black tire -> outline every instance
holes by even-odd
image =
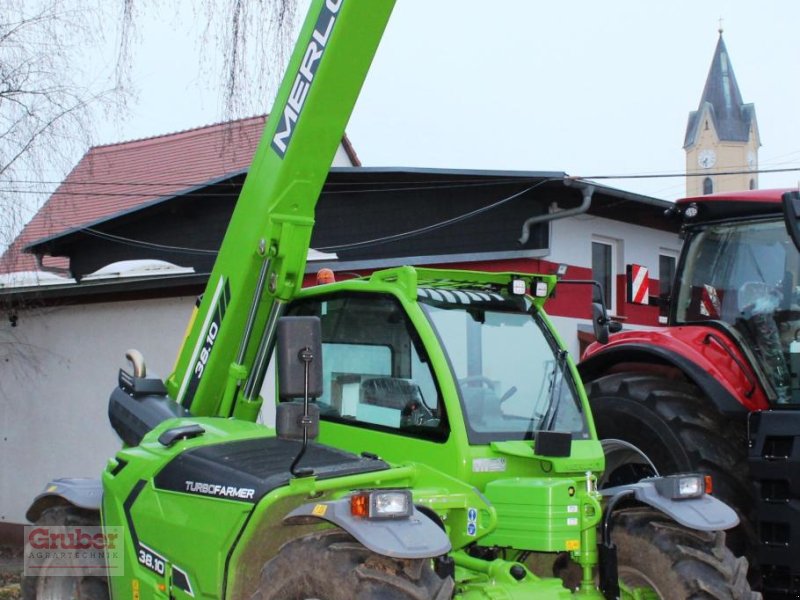
[[[712,475],[713,495],[732,506],[740,517],[740,525],[727,532],[728,545],[736,555],[744,555],[753,566],[758,542],[754,526],[754,505],[747,461],[747,439],[744,419],[738,422],[722,416],[702,393],[698,387],[690,383],[647,374],[631,373],[616,373],[590,382],[587,387],[599,439],[620,439],[634,445],[646,455],[662,475],[681,472],[699,472]],[[637,475],[621,468],[615,473],[608,473],[609,485],[627,483]],[[755,569],[751,569],[751,581],[759,580]]]
[[[747,579],[747,562],[745,558],[736,558],[725,545],[723,532],[702,532],[682,527],[661,513],[649,508],[629,508],[617,512],[613,518],[612,541],[617,546],[620,581],[631,587],[650,587],[663,599],[755,600],[761,598],[761,594],[752,590]]]
[[[78,576],[74,577],[41,575],[23,577],[21,587],[23,600],[110,600],[107,578],[98,576]],[[100,526],[99,512],[81,509],[70,505],[51,506],[44,510],[35,525],[65,526]]]
[[[349,534],[337,529],[329,529],[287,542],[274,557],[263,566],[259,587],[250,600],[445,600],[451,598],[454,586],[452,579],[441,579],[433,572],[430,559],[395,559],[375,554],[356,541]]]

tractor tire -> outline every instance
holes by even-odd
[[[329,529],[290,541],[283,545],[278,554],[264,565],[258,588],[250,600],[450,600],[455,585],[451,578],[441,579],[433,572],[430,559],[396,559],[376,554],[339,529]]]
[[[649,508],[620,509],[613,517],[612,541],[617,548],[619,581],[630,588],[648,587],[655,591],[658,598],[664,600],[675,599],[756,600],[761,598],[761,594],[752,590],[747,579],[747,562],[745,558],[736,558],[726,546],[723,532],[702,532],[685,528],[661,513]]]
[[[56,576],[40,575],[23,577],[21,587],[22,596],[23,600],[110,600],[107,577],[95,576]],[[51,506],[44,510],[35,525],[50,526],[100,526],[100,520],[99,513],[69,505]]]
[[[609,375],[588,383],[587,390],[599,439],[620,439],[635,446],[647,456],[661,475],[685,472],[698,472],[712,476],[714,496],[730,505],[739,515],[740,525],[726,532],[728,547],[737,555],[744,555],[754,566],[758,541],[754,525],[754,502],[747,461],[747,442],[744,418],[738,421],[724,417],[703,394],[698,387],[685,381],[669,379],[655,375],[630,372]],[[647,473],[627,471],[621,467],[604,475],[606,487],[630,482]],[[759,581],[755,567],[751,572],[751,582]]]

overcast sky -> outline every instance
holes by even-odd
[[[364,166],[404,166],[564,171],[575,176],[681,173],[685,170],[683,142],[688,113],[697,107],[718,37],[719,21],[744,101],[754,103],[763,146],[760,151],[760,168],[800,167],[800,121],[797,117],[800,58],[796,27],[800,22],[800,3],[795,0],[735,1],[579,1],[545,2],[530,0],[399,0],[347,131]],[[133,79],[140,91],[130,119],[100,132],[100,143],[151,136],[220,121],[217,82],[197,75],[196,36],[157,16],[141,22]],[[681,179],[613,180],[609,185],[673,200],[684,194],[685,180]],[[761,176],[760,187],[797,186],[800,172]],[[303,15],[308,1],[301,1]]]

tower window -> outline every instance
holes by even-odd
[[[711,178],[710,177],[706,177],[703,181],[703,195],[707,195],[713,193],[713,183]]]

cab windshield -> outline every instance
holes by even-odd
[[[541,430],[569,432],[577,439],[589,437],[575,383],[568,368],[566,351],[559,349],[541,318],[525,310],[512,311],[478,306],[475,302],[468,304],[437,302],[433,299],[420,302],[438,335],[449,360],[453,375],[458,387],[470,442],[479,444],[496,441],[533,439],[535,432]]]
[[[732,327],[744,337],[774,389],[777,403],[800,403],[798,391],[792,390],[789,354],[791,343],[800,338],[800,262],[797,250],[789,238],[782,218],[754,221],[713,224],[696,231],[687,240],[675,311],[675,320],[678,324],[707,321],[723,322]]]

